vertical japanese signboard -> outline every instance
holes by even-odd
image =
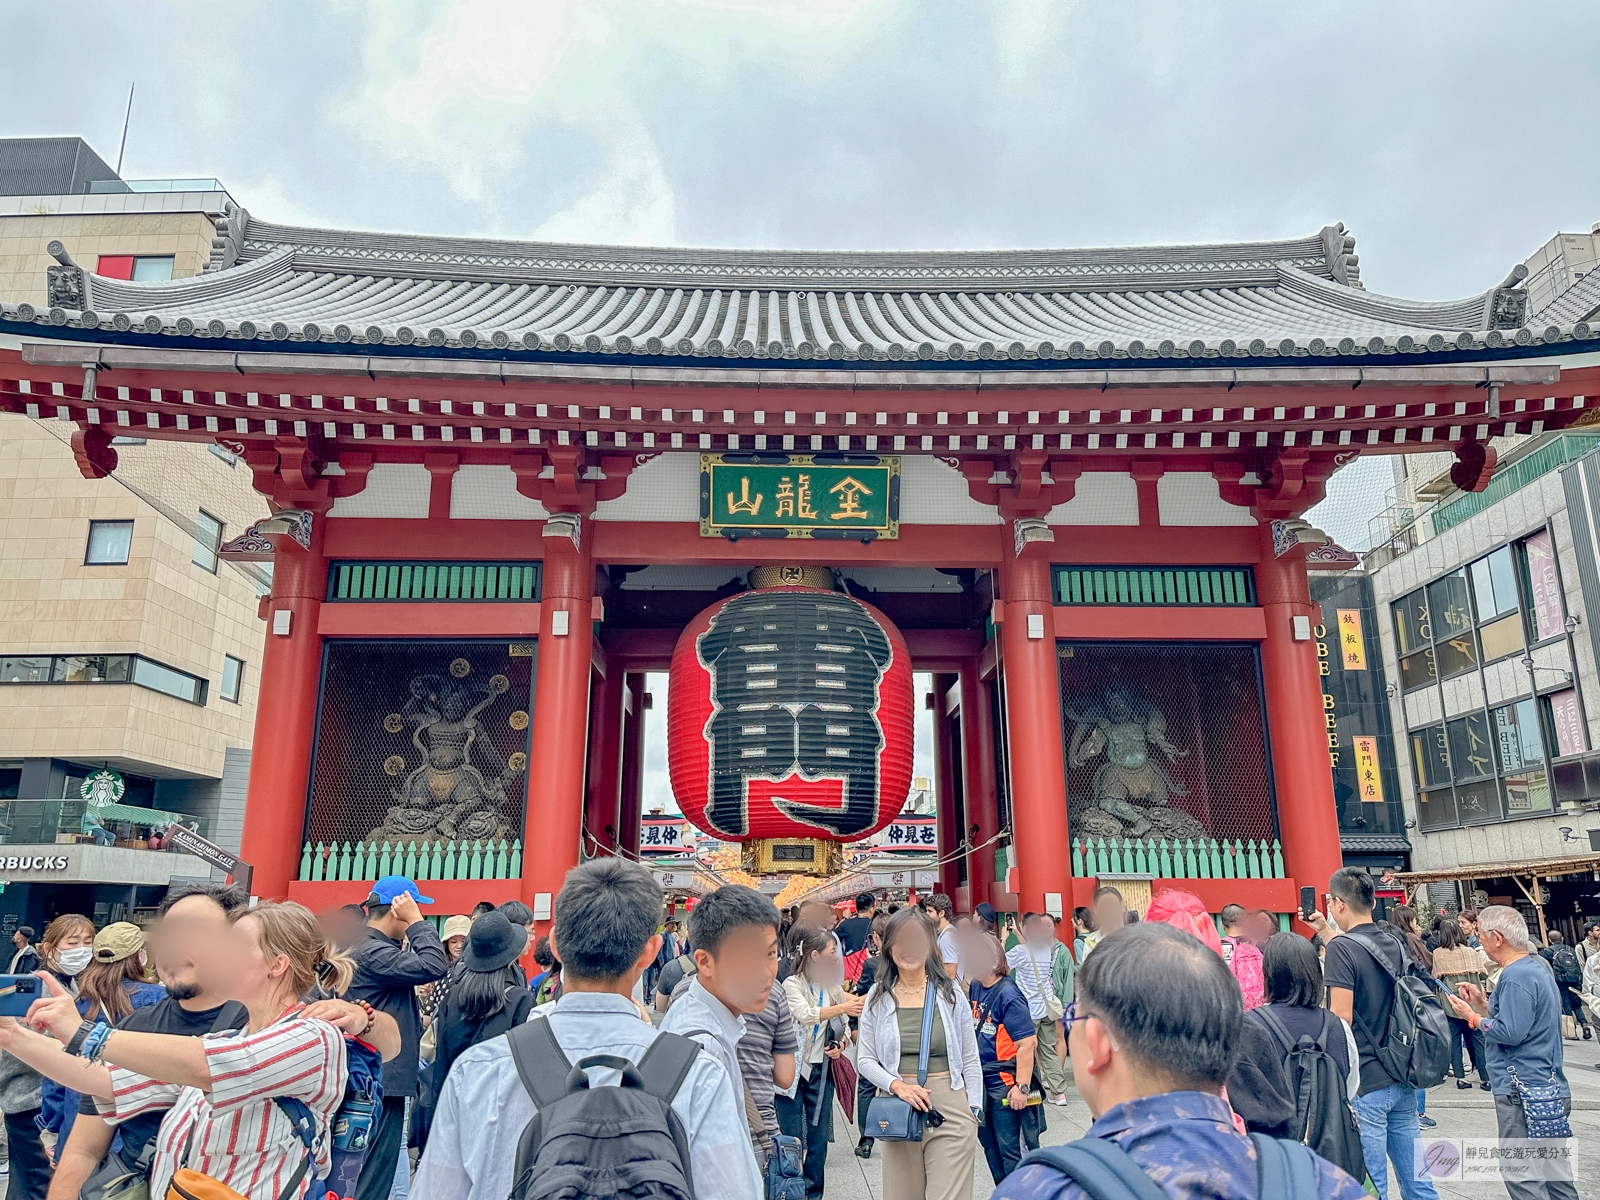
[[[1547,696],[1557,747],[1556,753],[1558,757],[1581,753],[1587,749],[1582,718],[1576,691],[1572,688]]]
[[[853,539],[898,538],[900,463],[898,456],[748,454],[701,454],[701,535]]]
[[[1322,706],[1340,828],[1346,834],[1403,835],[1404,817],[1399,804],[1399,785],[1383,661],[1376,648],[1367,646],[1368,628],[1376,629],[1374,600],[1369,579],[1360,575],[1313,572],[1310,578],[1312,599],[1320,605],[1321,620],[1313,629],[1322,687]]]
[[[1526,538],[1523,543],[1526,553],[1530,598],[1536,629],[1536,641],[1543,641],[1564,632],[1565,617],[1561,588],[1557,573],[1553,549],[1549,532],[1545,530]]]

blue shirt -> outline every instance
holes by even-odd
[[[1513,1068],[1523,1085],[1535,1086],[1559,1083],[1562,1095],[1571,1095],[1562,1067],[1561,1002],[1552,972],[1530,955],[1512,963],[1502,971],[1488,1000],[1489,1018],[1479,1026],[1486,1045],[1491,1089],[1495,1095],[1513,1095],[1517,1090],[1510,1076]]]
[[[511,1190],[516,1146],[536,1108],[517,1074],[505,1037],[497,1037],[472,1048],[456,1060],[440,1096],[427,1146],[410,1188],[420,1200],[504,1200]],[[672,1105],[686,1128],[697,1200],[758,1200],[765,1189],[750,1146],[749,1131],[742,1102],[735,1107],[721,1060],[711,1052],[698,1053]],[[594,1053],[618,1054],[637,1062],[658,1033],[627,997],[615,994],[573,992],[536,1011],[529,1020],[547,1019],[570,1062]],[[617,1084],[621,1073],[609,1068],[594,1068],[588,1073],[594,1087]]]
[[[1234,1130],[1231,1107],[1216,1094],[1182,1091],[1144,1097],[1114,1106],[1092,1124],[1086,1136],[1113,1139],[1171,1200],[1260,1200],[1256,1156],[1251,1141]],[[995,1189],[992,1200],[1088,1200],[1088,1193],[1051,1165],[1025,1162]],[[1360,1184],[1333,1164],[1317,1158],[1318,1200],[1363,1200],[1366,1194]]]

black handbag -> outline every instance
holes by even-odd
[[[895,1095],[874,1095],[869,1104],[866,1116],[866,1136],[874,1139],[922,1142],[926,1114]],[[930,978],[926,983],[926,990],[919,1049],[917,1082],[922,1088],[926,1086],[935,1000],[935,985]]]

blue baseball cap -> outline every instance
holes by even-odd
[[[433,904],[434,900],[421,894],[415,881],[403,875],[389,875],[376,880],[367,903],[390,904],[399,896],[407,893],[411,894],[418,904]]]

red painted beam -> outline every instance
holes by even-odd
[[[317,632],[324,637],[538,637],[542,607],[536,602],[508,603],[392,603],[328,603],[321,606]]]
[[[1059,606],[1054,609],[1055,637],[1068,639],[1145,640],[1241,640],[1260,641],[1266,638],[1266,623],[1260,608]]]
[[[441,560],[454,559],[538,561],[544,557],[543,521],[509,520],[450,520],[377,518],[327,518],[325,541],[327,557],[335,559],[404,559]]]
[[[1295,878],[1278,879],[1156,879],[1152,881],[1152,898],[1168,890],[1188,891],[1199,897],[1209,913],[1216,914],[1228,903],[1237,903],[1250,910],[1262,908],[1274,913],[1295,913],[1298,909],[1298,884]],[[1073,906],[1090,906],[1097,879],[1091,877],[1079,877],[1072,880]]]
[[[469,915],[479,900],[497,904],[520,897],[521,879],[418,881],[419,891],[435,900],[433,905],[421,907],[424,916]],[[318,913],[346,904],[359,904],[369,895],[372,881],[293,881],[288,884],[288,899],[298,902]]]
[[[1261,551],[1256,527],[1102,526],[1055,526],[1051,527],[1056,539],[1047,553],[1051,562],[1084,565],[1246,565],[1258,562]]]
[[[996,526],[901,525],[899,539],[867,543],[818,539],[752,539],[735,542],[700,535],[698,523],[594,522],[595,561],[614,563],[667,563],[715,566],[756,562],[832,566],[914,566],[979,567],[995,565],[1000,545]]]

